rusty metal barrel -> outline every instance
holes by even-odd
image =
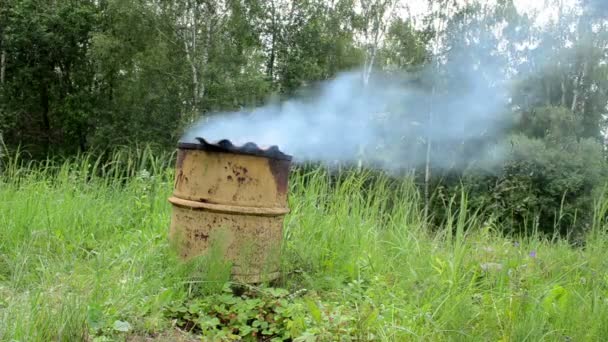
[[[212,143],[197,137],[199,143],[179,143],[178,148],[174,193],[168,200],[173,205],[171,225],[169,235],[182,257],[187,260],[199,256],[208,254],[214,246],[219,246],[224,259],[232,264],[232,278],[237,281],[248,283],[256,283],[273,280],[279,276],[281,243],[282,243],[284,217],[289,211],[287,200],[288,178],[291,161],[291,156],[284,154],[275,146],[263,149],[252,143],[236,146],[227,140]]]

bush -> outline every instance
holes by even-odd
[[[502,223],[503,229],[508,233],[531,233],[533,230],[551,235],[555,233],[578,236],[588,228],[592,214],[592,209],[595,189],[600,189],[606,172],[601,145],[592,139],[577,139],[571,138],[559,140],[544,138],[533,138],[520,135],[510,137],[511,147],[507,154],[507,160],[501,167],[493,172],[474,170],[465,173],[463,182],[471,193],[470,199],[473,206],[484,209]]]
[[[550,233],[557,229],[561,233],[571,232],[577,234],[586,228],[591,214],[593,201],[593,191],[601,183],[606,172],[601,145],[592,139],[579,139],[570,138],[561,140],[529,138],[522,136],[516,136],[512,138],[513,146],[509,161],[505,167],[501,178],[494,190],[494,194],[501,203],[507,214],[514,213],[521,223],[526,212],[534,213],[536,222],[540,231]]]
[[[601,188],[607,171],[602,146],[595,138],[581,137],[582,125],[580,118],[567,109],[560,107],[542,107],[523,114],[516,131],[521,133],[510,135],[505,139],[502,162],[481,167],[479,163],[463,172],[456,172],[444,177],[435,192],[433,207],[436,219],[440,221],[445,219],[445,213],[441,212],[447,202],[464,187],[469,191],[468,205],[487,213],[499,222],[503,230],[507,233],[525,234],[535,232],[552,235],[556,233],[573,237],[580,236],[590,225],[595,191]]]

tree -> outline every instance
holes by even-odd
[[[384,38],[386,31],[390,24],[395,8],[397,1],[393,0],[359,0],[357,4],[360,8],[360,12],[358,23],[358,29],[362,32],[363,44],[365,51],[365,59],[363,63],[363,71],[362,73],[364,85],[368,83],[370,77],[377,53]]]
[[[4,83],[6,67],[6,51],[5,44],[6,46],[5,29],[4,25],[0,27],[0,88]],[[3,6],[0,6],[0,22],[7,22],[8,20],[7,16],[8,12],[8,7],[3,4]]]
[[[95,107],[89,117],[95,128],[90,137],[91,144],[96,147],[116,146],[138,142],[149,142],[164,146],[174,145],[179,136],[182,123],[188,110],[191,91],[188,74],[188,66],[183,50],[183,45],[175,32],[171,8],[153,4],[143,0],[127,2],[116,0],[108,0],[98,6],[99,27],[92,35],[92,47],[88,55],[95,68],[95,79],[90,88],[95,97]]]
[[[323,1],[317,0],[291,2],[290,6],[281,8],[279,14],[283,25],[280,32],[276,58],[277,66],[275,73],[278,83],[278,90],[285,94],[291,94],[308,83],[327,79],[336,75],[337,72],[357,67],[361,60],[361,52],[355,47],[354,40],[355,33],[353,25],[354,16],[352,0]]]
[[[428,42],[424,34],[415,28],[413,22],[398,18],[391,23],[387,31],[385,41],[383,46],[377,53],[378,56],[377,61],[378,67],[386,71],[392,72],[415,71],[427,62],[428,56],[427,46]]]
[[[63,1],[59,3],[51,3],[33,0],[9,1],[2,11],[5,22],[2,37],[2,53],[0,71],[2,81],[1,96],[5,114],[1,119],[6,141],[12,144],[20,142],[36,145],[40,148],[42,153],[47,153],[52,147],[62,144],[72,151],[74,146],[85,149],[87,129],[86,119],[83,115],[92,103],[90,95],[82,85],[90,83],[92,75],[87,55],[90,45],[88,34],[94,29],[95,23],[93,3],[88,1]]]
[[[584,128],[581,132],[581,137],[591,137],[601,141],[602,116],[606,111],[605,104],[608,99],[605,92],[606,84],[606,49],[608,45],[608,32],[604,19],[598,19],[594,13],[590,14],[577,8],[562,10],[560,19],[541,29],[537,29],[534,36],[538,46],[528,50],[525,58],[532,62],[519,66],[519,72],[527,76],[515,92],[514,103],[525,112],[539,106],[559,106],[567,108],[582,118]]]

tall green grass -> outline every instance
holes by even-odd
[[[575,248],[560,238],[549,241],[538,236],[504,237],[490,215],[469,209],[466,192],[447,204],[448,219],[433,233],[424,229],[420,195],[411,179],[395,179],[370,172],[343,171],[336,175],[322,169],[293,171],[289,199],[291,212],[285,219],[282,277],[276,284],[293,292],[306,289],[308,297],[322,305],[336,303],[348,310],[360,340],[427,341],[540,341],[600,341],[608,336],[608,241],[604,219],[608,210],[607,196],[598,197],[593,226],[584,248]],[[24,163],[16,156],[4,158],[0,180],[0,341],[68,341],[92,339],[92,331],[106,331],[113,340],[127,337],[114,332],[115,322],[128,322],[131,334],[149,334],[171,329],[171,321],[162,313],[167,304],[196,293],[195,288],[225,281],[201,265],[197,269],[179,262],[166,241],[171,209],[167,201],[173,186],[173,156],[144,149],[119,151],[99,158],[84,154],[68,160]]]

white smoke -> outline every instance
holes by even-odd
[[[194,142],[196,137],[202,137],[208,140],[228,139],[237,144],[253,142],[261,146],[277,145],[284,152],[294,156],[294,160],[330,163],[354,163],[362,160],[371,165],[389,170],[396,170],[418,166],[426,160],[422,152],[429,137],[437,147],[432,155],[433,165],[440,167],[454,167],[457,163],[454,153],[467,154],[466,159],[480,160],[489,158],[488,150],[476,147],[474,152],[454,151],[460,145],[495,134],[505,127],[500,117],[505,101],[504,95],[490,85],[481,77],[468,77],[461,80],[464,91],[436,94],[427,86],[420,84],[421,74],[416,77],[404,75],[377,75],[364,87],[359,72],[347,72],[339,75],[334,79],[321,84],[316,95],[265,106],[248,112],[223,113],[204,118],[188,130],[182,138],[181,142]],[[429,111],[433,111],[433,121],[429,122]],[[498,154],[491,158],[501,159]]]
[[[430,63],[423,69],[412,73],[396,74],[374,73],[368,84],[364,85],[360,71],[344,72],[314,88],[314,94],[264,106],[253,110],[206,116],[186,131],[181,142],[196,142],[196,136],[211,140],[229,139],[236,144],[253,142],[259,145],[276,145],[284,152],[293,156],[295,161],[309,161],[329,164],[340,163],[356,164],[363,161],[366,165],[392,171],[416,168],[426,163],[427,142],[432,141],[430,160],[434,168],[461,169],[472,166],[486,168],[501,164],[507,154],[501,145],[513,119],[510,108],[513,60],[519,60],[503,50],[504,40],[478,23],[456,27],[459,31],[452,31],[449,56],[444,55],[439,62]],[[469,29],[481,31],[480,39],[470,40],[464,32]],[[521,79],[525,78],[520,69],[516,76]],[[498,23],[502,30],[507,26]]]

